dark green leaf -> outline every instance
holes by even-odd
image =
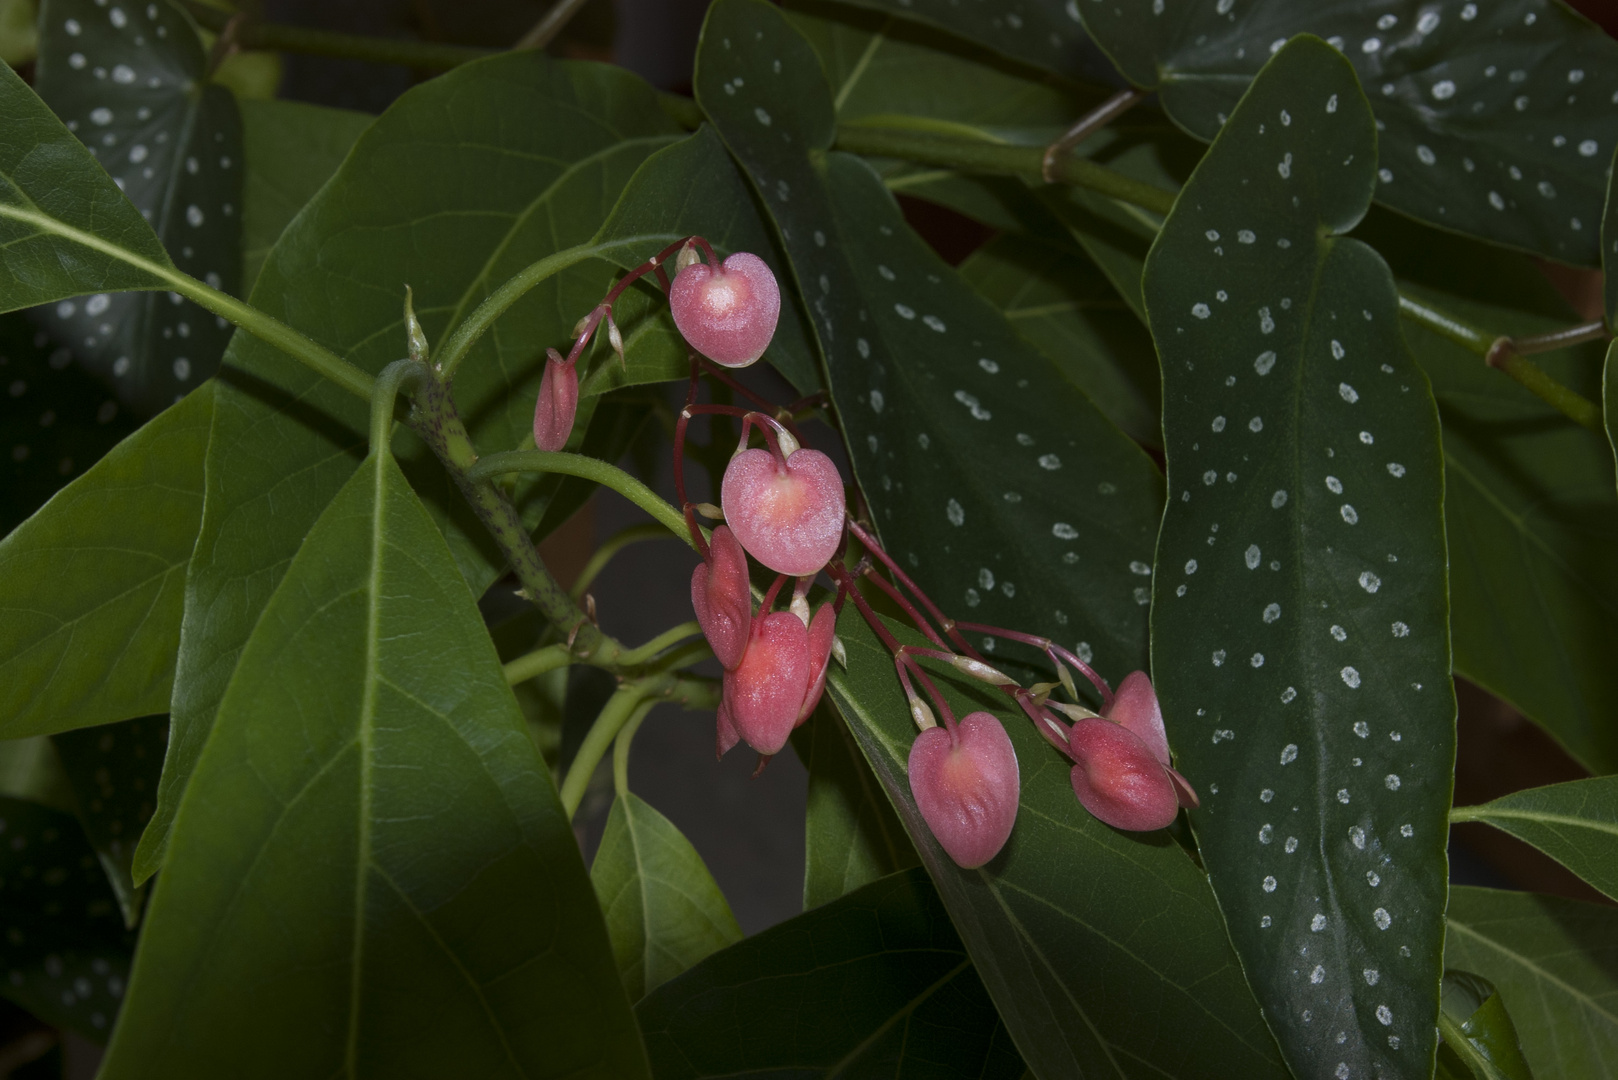
[[[13,66],[20,66],[35,58],[37,51],[36,0],[0,0],[0,62]]]
[[[657,1080],[733,1077],[858,1077],[1019,1078],[1024,1068],[934,890],[920,869],[883,878],[848,896],[798,916],[719,953],[651,995],[636,1008]]]
[[[1161,446],[1159,419],[1160,382],[1156,354],[1149,333],[1095,264],[1070,246],[1018,235],[1006,235],[992,240],[960,266],[961,276],[999,309],[1013,326],[1085,393],[1111,421],[1140,444]]]
[[[1001,1015],[1035,1074],[1047,1080],[1070,1077],[1279,1078],[1288,1075],[1240,968],[1208,880],[1167,833],[1123,833],[1100,823],[1078,805],[1070,780],[1071,763],[1041,738],[1021,713],[1004,709],[1005,698],[945,678],[940,682],[958,714],[990,708],[1006,726],[1019,759],[1022,807],[1006,849],[984,868],[960,870],[935,842],[911,799],[906,764],[915,730],[889,654],[849,604],[837,626],[849,657],[846,671],[832,665],[828,688],[901,818]]]
[[[153,813],[168,731],[167,716],[150,716],[96,728],[87,728],[55,735],[52,740],[64,775],[73,793],[76,812],[87,836],[100,859],[128,925],[135,926],[144,896],[132,881],[131,865],[137,840]]]
[[[977,621],[1041,632],[1074,644],[1079,654],[1120,675],[1144,664],[1147,590],[1144,576],[1162,498],[1154,464],[905,225],[897,207],[870,169],[849,154],[825,153],[833,128],[831,96],[812,50],[774,8],[749,0],[727,0],[711,9],[697,64],[698,99],[759,188],[784,237],[795,275],[809,302],[854,470],[885,542],[941,604]]]
[[[185,575],[202,514],[203,466],[213,413],[214,385],[211,381],[131,435],[0,543],[0,734],[7,738],[95,725],[163,711],[168,707],[180,632]]]
[[[0,741],[0,795],[36,803],[69,813],[75,810],[75,796],[49,736],[35,736],[26,738]]]
[[[1603,368],[1603,417],[1608,440],[1613,452],[1615,463],[1618,463],[1618,342],[1614,342],[1607,353]]]
[[[1534,788],[1510,794],[1478,806],[1458,807],[1451,813],[1452,822],[1481,821],[1507,832],[1541,849],[1607,895],[1618,898],[1618,777],[1599,777]]]
[[[1445,951],[1445,965],[1479,974],[1494,984],[1515,1025],[1526,1060],[1538,1077],[1609,1077],[1618,1055],[1618,909],[1528,893],[1457,887],[1451,890]]]
[[[242,228],[242,293],[249,293],[273,245],[293,218],[335,172],[356,140],[374,118],[367,114],[288,101],[240,99],[244,166]]]
[[[169,858],[152,896],[125,1011],[101,1075],[111,1080],[131,1076],[534,1075],[645,1076],[644,1057],[573,835],[546,769],[528,736],[476,607],[436,526],[389,455],[369,457],[316,521],[245,647],[210,741],[176,816]]]
[[[6,139],[0,143],[0,241],[7,255],[0,263],[0,311],[8,311],[88,293],[161,288],[172,264],[156,234],[91,155],[8,65],[0,65],[0,114],[6,118]]]
[[[40,13],[41,43],[35,84],[41,97],[85,145],[159,237],[180,270],[228,293],[238,293],[241,279],[242,131],[233,95],[206,80],[207,59],[190,18],[168,0],[125,7],[88,0],[47,0]],[[36,314],[42,325],[115,390],[121,402],[144,416],[154,414],[213,374],[233,329],[228,322],[173,294],[98,292],[83,301],[65,300]]]
[[[785,260],[755,195],[711,127],[704,125],[696,134],[649,157],[626,186],[595,240],[614,245],[607,254],[626,269],[635,267],[686,235],[702,235],[722,254],[740,250],[759,254],[785,273]],[[780,318],[767,355],[771,363],[803,394],[819,389],[821,380],[801,296],[785,286]],[[689,371],[688,350],[664,307],[643,325],[664,339],[661,349],[646,348],[642,355],[658,365],[632,378],[640,382],[685,377]],[[587,391],[631,382],[614,364],[603,364],[591,372],[582,389]]]
[[[1164,371],[1164,423],[1170,495],[1159,541],[1153,616],[1153,674],[1182,769],[1203,795],[1203,808],[1190,816],[1234,943],[1285,1055],[1297,1074],[1426,1078],[1431,1066],[1441,960],[1454,722],[1446,600],[1442,460],[1437,413],[1425,378],[1403,345],[1396,291],[1386,266],[1368,246],[1342,236],[1366,211],[1375,176],[1376,127],[1350,64],[1326,43],[1305,37],[1282,49],[1253,83],[1171,212],[1147,262],[1144,291]]]
[[[458,68],[407,92],[360,137],[339,171],[283,233],[255,284],[253,303],[368,371],[378,371],[406,351],[402,306],[407,283],[430,341],[439,342],[510,275],[543,256],[589,239],[643,158],[679,137],[646,85],[624,71],[600,65],[552,62],[533,52],[516,52]],[[209,459],[208,509],[187,584],[186,619],[171,737],[157,814],[136,856],[137,881],[156,871],[179,794],[203,745],[238,653],[297,545],[328,501],[357,466],[367,424],[366,406],[245,333],[230,348]],[[458,406],[481,450],[505,450],[520,446],[530,428],[546,346],[565,346],[577,319],[599,301],[612,281],[610,267],[591,261],[551,278],[512,307],[468,354],[454,381]],[[400,433],[401,461],[444,531],[463,575],[478,593],[499,573],[497,551],[440,465],[414,437]],[[626,338],[633,337],[651,296],[631,289],[619,311]],[[542,494],[524,501],[525,520],[537,525],[546,505]],[[574,440],[583,440],[589,404],[582,401]],[[617,362],[604,347],[595,362]]]
[[[1439,1052],[1441,1070],[1450,1064],[1446,1059],[1452,1055],[1455,1059],[1452,1071],[1462,1076],[1468,1071],[1478,1080],[1532,1080],[1532,1073],[1523,1056],[1516,1030],[1500,996],[1490,981],[1466,972],[1447,970],[1443,977],[1439,1022],[1443,1043]]]
[[[804,906],[806,911],[839,898],[881,877],[917,864],[918,855],[839,713],[828,704],[817,710],[808,723],[793,731],[793,747],[808,772]]]
[[[64,347],[52,349],[46,334],[32,326],[25,312],[0,314],[0,452],[0,478],[0,537],[29,517],[59,489],[92,465],[136,427],[131,414],[122,411],[96,378],[72,365],[72,351]]]
[[[1604,272],[1603,308],[1609,329],[1618,324],[1618,170],[1609,169],[1608,187],[1601,227],[1601,262]],[[1618,161],[1618,147],[1614,148],[1611,160]]]
[[[657,810],[627,790],[614,800],[590,873],[606,922],[618,970],[630,1000],[636,1001],[715,952],[742,939],[743,934],[726,901],[701,858],[682,833]]]
[[[117,1015],[128,974],[135,935],[126,930],[97,858],[71,814],[0,796],[0,815],[5,842],[0,844],[0,923],[6,930],[0,949],[1,992],[47,1022],[66,1027],[98,1043],[105,1041]]]

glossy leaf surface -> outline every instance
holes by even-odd
[[[849,154],[826,153],[833,127],[832,100],[814,51],[775,10],[749,0],[730,0],[711,9],[698,58],[697,97],[759,189],[784,236],[795,276],[808,301],[854,469],[884,542],[939,603],[959,617],[1051,635],[1120,677],[1144,660],[1148,562],[1161,496],[1160,480],[1151,461],[905,225],[897,207],[870,169]]]
[[[158,235],[178,269],[232,295],[240,291],[243,170],[241,122],[232,93],[207,81],[207,59],[193,23],[170,2],[109,6],[89,0],[49,0],[40,9],[41,41],[35,85],[41,97],[78,137]],[[41,324],[116,391],[121,402],[143,415],[153,415],[214,373],[232,330],[230,323],[171,293],[96,294],[81,301],[65,300],[36,314]]]
[[[1445,965],[1479,974],[1494,984],[1515,1025],[1525,1057],[1537,1077],[1609,1077],[1618,1055],[1618,913],[1611,907],[1527,893],[1458,886],[1451,891],[1445,952]]]
[[[492,291],[531,261],[589,239],[642,159],[678,136],[646,85],[625,72],[597,65],[556,63],[523,51],[464,66],[407,92],[363,134],[338,173],[283,234],[255,284],[253,303],[368,371],[378,371],[405,350],[402,304],[407,283],[430,342],[439,343]],[[231,346],[209,461],[208,509],[187,584],[187,633],[182,641],[174,724],[158,812],[137,856],[137,880],[157,869],[170,819],[241,647],[301,538],[359,461],[367,418],[364,404],[245,333]],[[576,320],[602,298],[613,272],[601,262],[586,262],[548,280],[512,307],[469,353],[454,382],[458,405],[482,451],[516,449],[530,429],[546,346],[567,343]],[[401,461],[447,536],[462,573],[478,593],[497,575],[496,550],[437,461],[414,438],[400,433]],[[626,338],[632,337],[648,298],[635,292],[619,311]],[[543,495],[524,501],[525,519],[536,525],[546,504]],[[535,123],[505,124],[507,111],[536,118]]]
[[[1164,370],[1164,422],[1170,495],[1159,541],[1153,622],[1153,675],[1182,770],[1203,795],[1191,818],[1233,941],[1295,1073],[1425,1077],[1431,1067],[1443,928],[1446,823],[1454,753],[1454,700],[1450,680],[1438,417],[1424,377],[1404,347],[1392,277],[1371,248],[1340,236],[1365,213],[1374,179],[1376,131],[1351,66],[1323,42],[1304,38],[1281,50],[1253,85],[1179,198],[1148,258],[1144,292]]]
[[[548,772],[530,740],[474,603],[438,530],[390,456],[372,456],[333,499],[298,552],[249,641],[176,820],[169,860],[154,890],[123,1016],[101,1076],[356,1076],[360,1075],[645,1076],[644,1058],[584,867]]]
[[[325,108],[292,101],[240,99],[245,171],[242,198],[242,290],[249,293],[272,247],[291,220],[334,173],[363,130],[376,118],[366,114],[343,109]]]
[[[1451,969],[1444,972],[1439,1020],[1442,1043],[1439,1052],[1438,1076],[1456,1075],[1458,1080],[1469,1072],[1477,1080],[1532,1080],[1532,1071],[1523,1055],[1515,1027],[1496,988],[1487,979]]]
[[[922,870],[916,869],[878,880],[849,895],[769,929],[719,953],[651,995],[636,1008],[656,1077],[662,1080],[708,1077],[761,1077],[916,1076],[1015,1080],[1024,1074],[1022,1064],[937,895]]]
[[[185,576],[202,513],[203,467],[213,410],[214,385],[210,382],[136,431],[0,543],[0,734],[7,738],[90,726],[164,711],[168,706],[179,639]]]
[[[1451,816],[1452,821],[1480,821],[1507,832],[1541,849],[1607,895],[1618,899],[1618,777],[1596,777],[1515,792],[1479,806],[1456,807]]]
[[[0,918],[8,930],[0,946],[1,993],[49,1023],[63,1026],[99,1044],[107,1039],[124,993],[135,936],[125,929],[115,901],[95,855],[72,815],[8,797],[0,797],[0,820],[5,823],[6,844],[0,846]]]
[[[726,901],[701,858],[682,833],[657,810],[631,792],[621,793],[615,800],[589,873],[606,921],[615,960],[630,1001],[636,1001],[715,952],[742,939],[743,934]]]
[[[9,66],[0,65],[0,115],[7,117],[7,138],[0,145],[0,242],[6,245],[7,258],[0,262],[0,310],[8,311],[88,293],[161,288],[160,271],[173,267],[155,232],[89,153]]]
[[[1262,1078],[1288,1075],[1236,959],[1208,881],[1167,833],[1124,833],[1102,824],[1078,805],[1069,777],[1072,763],[1043,740],[1021,713],[1005,708],[1008,699],[936,675],[958,714],[988,708],[1004,724],[1019,759],[1022,806],[1003,853],[979,870],[961,871],[934,840],[911,798],[906,762],[915,730],[888,652],[849,604],[837,626],[848,655],[848,668],[830,667],[827,687],[920,854],[990,994],[1034,1074],[1043,1078],[1137,1076]]]
[[[809,773],[805,830],[806,850],[803,905],[806,911],[839,898],[877,879],[917,864],[918,856],[840,713],[826,704],[792,734],[793,748]]]

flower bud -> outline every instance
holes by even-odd
[[[423,329],[413,309],[413,290],[407,284],[404,310],[409,358],[424,365],[428,360],[428,342]]]
[[[691,584],[692,603],[700,626],[720,663],[728,671],[740,665],[749,640],[752,618],[751,598],[745,552],[728,527],[721,525],[711,534],[708,558],[694,569]]]
[[[808,628],[807,653],[810,665],[810,677],[803,703],[800,708],[797,723],[802,724],[814,710],[822,696],[835,636],[836,612],[831,603],[824,603],[815,614]]]
[[[920,733],[911,747],[907,770],[911,791],[921,814],[937,841],[958,865],[969,870],[993,860],[1009,838],[1017,814],[1020,786],[1018,764],[1011,742],[1000,722],[988,712],[967,714],[952,730],[936,726]]]
[[[578,403],[579,385],[576,366],[565,362],[553,348],[549,352],[536,405],[534,424],[534,440],[537,448],[544,451],[560,451],[566,446],[572,432]]]

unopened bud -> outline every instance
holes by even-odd
[[[1099,714],[1082,706],[1047,700],[1041,703],[1046,707],[1057,711],[1075,721],[1091,718],[1099,718]]]
[[[788,609],[801,620],[807,628],[810,624],[812,614],[805,593],[801,591],[795,591]]]
[[[724,514],[720,507],[711,503],[704,502],[695,504],[691,508],[698,514],[710,520],[724,520]]]
[[[701,261],[693,240],[688,240],[677,255],[676,262],[676,274],[693,264]]]
[[[1030,689],[1034,702],[1042,705],[1047,702],[1052,691],[1060,684],[1053,682],[1041,682],[1033,685]]]
[[[920,731],[925,731],[937,727],[937,722],[932,710],[921,698],[912,695],[909,700],[909,705],[913,720]]]
[[[1016,680],[985,663],[963,655],[953,654],[949,661],[956,669],[972,677],[991,685],[1000,686],[1017,685]]]
[[[831,654],[840,666],[845,669],[847,668],[847,657],[846,648],[839,637],[834,637],[831,649]]]
[[[1073,680],[1071,674],[1066,667],[1057,661],[1057,671],[1061,684],[1072,699],[1078,700],[1078,694]]]
[[[413,310],[413,296],[411,287],[407,285],[404,306],[404,315],[406,326],[409,358],[424,365],[428,360],[428,341],[419,321]]]
[[[593,311],[579,319],[576,323],[572,333],[574,339],[581,337],[589,327],[591,318],[593,314]]]
[[[623,338],[619,329],[610,313],[606,316],[607,334],[609,343],[618,356],[622,369],[628,371]]]

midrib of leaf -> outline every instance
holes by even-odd
[[[1509,819],[1533,821],[1546,824],[1560,824],[1618,836],[1618,825],[1600,820],[1531,810],[1505,809],[1492,808],[1486,804],[1473,807],[1457,807],[1452,809],[1450,816],[1451,822],[1480,822],[1489,823],[1494,819]]]
[[[108,242],[94,235],[70,226],[55,218],[34,209],[23,209],[7,203],[0,203],[0,218],[7,218],[30,225],[38,230],[37,235],[54,235],[114,258],[171,284],[189,284],[189,279],[171,267],[155,263],[127,249]],[[35,205],[31,200],[26,200],[31,208]]]
[[[1584,1005],[1588,1010],[1597,1014],[1618,1027],[1618,1015],[1601,1006],[1593,997],[1579,990],[1541,967],[1537,963],[1490,938],[1451,916],[1447,921],[1447,927],[1475,939],[1532,973],[1543,982],[1552,984]]]
[[[1007,308],[1002,313],[1009,319],[1027,319],[1087,310],[1128,310],[1127,305],[1121,301],[1105,300],[1095,301],[1067,301],[1022,308]]]
[[[861,56],[837,93],[833,102],[833,114],[840,114],[846,99],[862,78],[881,45],[885,43],[887,34],[893,20],[891,15],[883,20],[882,26],[873,36]]]
[[[920,1005],[971,966],[970,958],[963,961],[910,999],[903,1008],[897,1010],[832,1066],[825,1076],[829,1078],[841,1076],[844,1070],[857,1062],[861,1054],[879,1038],[893,1028],[901,1019],[908,1020]],[[904,1058],[902,1052],[900,1058],[901,1065]]]

